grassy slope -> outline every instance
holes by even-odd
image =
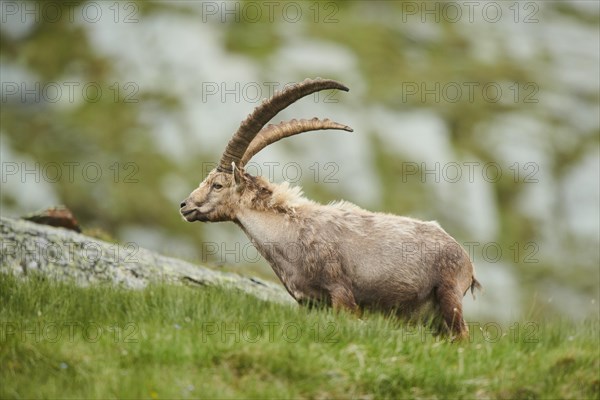
[[[158,285],[139,292],[107,287],[79,288],[73,285],[52,283],[39,279],[20,281],[0,273],[0,398],[48,397],[157,398],[215,397],[402,398],[599,398],[598,320],[574,325],[562,322],[523,323],[504,330],[506,335],[496,339],[495,325],[487,325],[487,339],[479,329],[473,329],[472,341],[455,344],[437,340],[421,329],[402,326],[379,315],[367,315],[363,321],[327,310],[309,310],[267,303],[243,294],[215,288],[203,289]]]

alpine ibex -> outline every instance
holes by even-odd
[[[326,89],[350,90],[334,80],[308,79],[301,83],[290,86],[261,103],[242,123],[228,144],[218,164],[179,207],[184,220],[208,222],[233,221],[243,230],[263,257],[267,260],[291,296],[300,303],[320,303],[357,312],[364,308],[393,312],[398,316],[411,317],[432,309],[444,327],[457,337],[464,337],[469,333],[462,314],[462,298],[469,289],[479,288],[469,256],[463,248],[435,222],[425,222],[411,218],[367,211],[345,201],[323,205],[304,198],[300,189],[290,187],[287,182],[275,184],[263,178],[245,173],[244,166],[259,151],[278,140],[305,132],[326,129],[353,131],[349,127],[326,119],[296,120],[264,126],[278,113],[302,97]]]

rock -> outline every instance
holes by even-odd
[[[42,225],[23,220],[0,217],[0,273],[11,273],[22,277],[34,271],[58,280],[72,280],[81,285],[87,285],[103,282],[109,282],[131,288],[142,288],[154,281],[201,286],[221,286],[240,290],[265,300],[294,304],[293,300],[281,286],[256,278],[252,278],[213,270],[177,259],[163,256],[132,243],[123,246],[94,239],[71,230]]]

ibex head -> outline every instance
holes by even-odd
[[[264,127],[275,115],[299,99],[315,92],[328,89],[350,90],[345,86],[337,81],[318,79],[312,80],[308,79],[300,83],[288,87],[281,92],[277,92],[269,99],[262,102],[242,123],[229,142],[220,160],[217,168],[213,169],[199,186],[180,205],[180,213],[188,222],[199,221],[206,222],[235,221],[238,209],[252,203],[257,197],[264,197],[270,194],[268,182],[259,177],[252,177],[244,172],[244,167],[251,158],[265,147],[281,139],[305,132],[326,129],[335,129],[353,132],[349,127],[326,119],[294,120]]]

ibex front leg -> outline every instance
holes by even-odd
[[[360,317],[360,310],[356,302],[353,294],[351,290],[344,286],[340,285],[336,285],[329,289],[330,298],[331,298],[332,307],[337,310],[346,310]]]

